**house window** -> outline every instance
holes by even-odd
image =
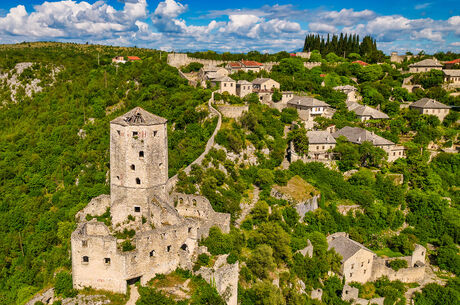
[[[141,183],[140,178],[136,178],[136,184],[140,185]]]
[[[134,207],[134,212],[135,212],[139,213],[141,210],[141,208],[137,206]]]
[[[82,259],[83,264],[84,263],[88,263],[89,261],[89,257],[87,256],[83,256]]]
[[[82,243],[82,247],[87,247],[88,245],[88,244],[87,240],[83,240]]]
[[[129,167],[131,167],[131,170],[135,170],[135,165],[133,164]]]
[[[155,255],[155,250],[153,250],[149,252],[149,256],[152,257],[156,256]]]
[[[171,250],[171,245],[167,246],[167,252],[170,252]]]
[[[144,151],[139,151],[139,157],[142,158],[144,157]]]
[[[111,261],[111,259],[109,258],[104,258],[104,262],[106,265],[110,265]]]
[[[137,131],[133,131],[132,135],[134,136],[132,137],[137,137],[138,136],[138,132]]]

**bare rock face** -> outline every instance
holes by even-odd
[[[45,304],[52,304],[54,301],[54,288],[50,288],[44,292],[36,295],[30,300],[25,304],[28,305],[33,305],[37,302],[41,302]]]

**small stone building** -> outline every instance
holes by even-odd
[[[218,92],[222,94],[222,93],[227,92],[232,95],[236,95],[236,81],[231,78],[227,76],[216,78],[210,81],[214,85],[220,86]]]
[[[356,87],[349,85],[345,85],[343,86],[337,86],[333,88],[334,90],[342,92],[346,94],[347,94],[347,101],[357,101],[357,94],[358,90]]]
[[[356,102],[348,101],[346,103],[348,111],[350,111],[354,112],[359,120],[363,122],[368,120],[389,119],[388,115],[376,109],[366,105],[362,105]]]
[[[417,110],[420,114],[430,115],[434,115],[438,117],[441,122],[447,116],[450,110],[450,106],[445,105],[433,99],[425,98],[423,98],[419,100],[410,104],[408,108]]]
[[[74,289],[89,287],[120,293],[126,293],[128,284],[138,281],[143,285],[158,273],[168,273],[179,267],[190,269],[197,255],[198,239],[207,236],[210,226],[218,226],[223,232],[230,232],[230,215],[215,212],[207,199],[200,196],[180,194],[169,194],[166,187],[168,183],[168,152],[166,119],[154,115],[137,106],[136,108],[110,122],[110,195],[102,195],[92,199],[86,208],[77,213],[77,227],[71,236],[72,272]],[[99,221],[94,217],[103,215],[105,211],[111,213],[106,222]],[[132,246],[126,248],[127,242]]]
[[[413,64],[409,65],[409,72],[412,73],[428,72],[434,69],[437,70],[442,70],[443,67],[444,66],[435,59],[427,59],[420,61]]]
[[[274,80],[269,78],[257,78],[252,81],[253,87],[253,91],[258,92],[273,92],[274,89],[280,89],[280,84]]]
[[[236,95],[237,95],[241,98],[242,98],[249,94],[253,92],[253,86],[251,82],[244,80],[238,80],[236,84]]]
[[[307,131],[307,135],[309,142],[308,155],[310,159],[317,160],[331,160],[333,156],[333,152],[332,151],[335,147],[336,143],[335,139],[330,132],[326,131]]]
[[[392,162],[399,158],[405,158],[405,151],[404,147],[396,144],[374,133],[364,129],[357,127],[346,126],[341,129],[333,133],[332,136],[336,139],[341,136],[344,136],[349,141],[355,144],[361,144],[365,142],[370,142],[376,147],[383,149],[387,153],[389,162]]]
[[[327,237],[328,245],[328,249],[334,249],[342,258],[341,273],[344,278],[346,283],[353,282],[365,283],[365,282],[369,281],[372,276],[372,268],[375,255],[373,252],[359,243],[349,238],[346,233],[340,232],[331,235]]]
[[[287,107],[297,109],[298,114],[300,119],[306,123],[306,128],[309,129],[313,128],[314,122],[314,118],[321,116],[324,117],[331,118],[334,112],[330,105],[324,102],[319,100],[312,97],[302,96],[295,96],[287,102]]]
[[[456,85],[456,84],[460,84],[460,69],[453,69],[451,70],[443,70],[444,76],[444,82],[449,83]]]

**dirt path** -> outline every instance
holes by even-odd
[[[130,297],[126,304],[127,305],[135,305],[136,303],[136,302],[140,296],[138,290],[138,289],[136,285],[130,285]]]
[[[253,208],[255,204],[259,199],[259,193],[260,191],[258,187],[256,186],[254,186],[253,195],[253,197],[250,204],[246,204],[245,202],[241,202],[240,204],[241,212],[240,216],[235,222],[235,226],[239,228],[241,224],[243,221]]]

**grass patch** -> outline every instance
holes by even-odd
[[[86,296],[93,295],[99,295],[103,296],[107,299],[109,300],[111,305],[125,305],[128,300],[130,295],[129,293],[125,295],[126,294],[113,293],[108,291],[102,290],[97,290],[86,287],[82,290],[79,290],[79,295],[88,295]]]
[[[288,181],[286,186],[275,185],[274,188],[278,191],[288,196],[294,200],[298,202],[303,202],[319,194],[318,190],[299,176],[296,175]]]

